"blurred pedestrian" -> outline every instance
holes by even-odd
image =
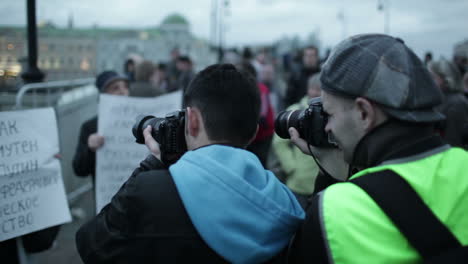
[[[179,69],[177,67],[177,63],[178,59],[180,56],[180,52],[178,47],[175,47],[171,50],[170,55],[170,59],[167,63],[167,72],[170,82],[175,84],[176,83],[180,73]]]
[[[291,189],[302,206],[305,208],[307,204],[307,199],[314,192],[316,179],[319,172],[318,166],[310,156],[303,153],[298,148],[294,146],[290,140],[281,138],[277,135],[274,135],[273,140],[273,149],[283,172],[284,172],[286,185]],[[320,82],[320,74],[318,72],[309,78],[308,85],[307,95],[302,98],[301,101],[288,107],[285,111],[290,111],[305,110],[309,105],[309,100],[315,97],[319,97],[321,93]]]
[[[195,75],[193,68],[193,64],[192,61],[189,56],[180,56],[177,60],[177,68],[179,72],[179,74],[176,85],[177,86],[177,90],[182,90],[184,93],[188,85],[194,77]]]
[[[437,109],[446,116],[446,119],[439,123],[439,127],[441,135],[448,143],[455,147],[467,148],[468,142],[468,99],[463,95],[462,78],[456,66],[451,62],[442,57],[440,60],[429,63],[429,69],[436,83],[443,93],[443,104]]]
[[[427,67],[432,60],[433,59],[432,54],[431,52],[426,52],[424,58],[424,63]]]
[[[150,80],[153,86],[157,87],[157,90],[161,91],[165,93],[170,92],[174,90],[173,86],[174,86],[170,79],[168,75],[167,69],[167,65],[163,63],[159,63],[156,67],[156,70],[153,75],[152,75]]]
[[[124,73],[129,82],[131,82],[135,81],[135,61],[132,59],[130,58],[126,60],[124,64]]]
[[[157,86],[153,85],[151,80],[156,73],[157,69],[155,65],[150,61],[143,61],[137,65],[135,72],[135,82],[131,83],[129,91],[130,96],[139,97],[155,97],[164,93],[164,91]]]
[[[264,167],[267,167],[268,161],[268,157],[270,152],[271,144],[274,132],[274,113],[272,105],[270,99],[270,92],[267,86],[257,80],[257,74],[253,65],[247,62],[245,62],[238,67],[239,68],[252,76],[256,83],[260,92],[261,103],[259,125],[257,133],[253,141],[248,145],[247,149],[256,155],[259,159]]]
[[[307,83],[310,77],[314,74],[320,71],[319,57],[318,52],[318,48],[314,46],[310,46],[303,49],[302,58],[302,62],[299,66],[299,68],[294,70],[291,75],[289,80],[287,90],[285,96],[285,105],[288,106],[292,104],[297,102],[306,95],[307,91]]]

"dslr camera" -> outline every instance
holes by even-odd
[[[288,130],[291,126],[297,129],[301,138],[305,139],[307,143],[313,146],[324,148],[337,147],[330,134],[325,132],[325,127],[328,120],[328,116],[323,110],[321,99],[320,97],[314,97],[309,102],[309,106],[305,110],[285,111],[279,113],[275,121],[275,131],[278,136],[285,139],[290,138]]]
[[[163,118],[158,118],[151,115],[145,116],[138,116],[136,122],[132,128],[132,132],[136,139],[136,142],[143,145],[145,142],[143,131],[149,124],[152,127],[151,136],[159,143],[160,147],[162,162],[167,165],[175,163],[187,150],[187,148],[184,133],[185,110],[180,110],[169,113]]]

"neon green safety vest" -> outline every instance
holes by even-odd
[[[421,260],[418,253],[371,198],[361,189],[352,183],[340,183],[331,186],[321,193],[321,206],[320,213],[325,239],[328,243],[327,247],[330,260],[335,263],[414,263]],[[364,170],[352,176],[351,179],[367,174],[387,169],[392,170],[400,175],[407,181],[434,213],[452,232],[463,245],[468,245],[468,153],[458,148],[450,148],[446,146],[408,158],[390,161],[386,162],[379,166]],[[395,190],[394,195],[398,195],[398,190]]]

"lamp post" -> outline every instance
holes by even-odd
[[[346,24],[346,20],[343,9],[342,9],[338,12],[337,17],[337,19],[340,21],[342,29],[342,39],[345,39],[347,35]]]
[[[386,34],[390,34],[390,0],[378,0],[377,8],[379,12],[380,11],[384,12],[384,33]]]
[[[37,60],[38,56],[37,51],[37,39],[36,16],[36,5],[35,0],[27,0],[27,29],[28,49],[28,53],[26,70],[21,75],[21,76],[25,83],[41,82],[44,79],[45,75],[37,66]]]
[[[225,31],[226,27],[224,19],[227,14],[229,7],[229,0],[220,0],[221,2],[220,4],[218,0],[212,0],[211,21],[211,38],[212,44],[216,47],[218,55],[218,62],[221,62],[223,56],[224,36]]]

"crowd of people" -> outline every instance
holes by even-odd
[[[275,55],[272,49],[226,51],[222,62],[208,67],[197,73],[189,56],[181,55],[178,49],[171,51],[171,61],[164,63],[126,61],[123,75],[115,71],[101,72],[96,79],[96,87],[103,93],[126,96],[153,97],[175,91],[182,91],[185,120],[185,139],[188,151],[179,159],[169,164],[163,161],[158,143],[151,135],[151,126],[144,129],[145,143],[149,153],[107,205],[76,233],[76,248],[85,263],[181,263],[192,262],[215,263],[415,263],[426,261],[437,263],[468,262],[468,173],[468,66],[466,54],[456,53],[452,60],[441,58],[435,61],[429,53],[421,60],[401,39],[381,34],[363,34],[344,39],[322,60],[317,47],[308,46],[294,54]],[[105,142],[105,138],[97,133],[97,117],[83,123],[73,165],[76,175],[95,177],[95,153]],[[290,139],[284,139],[275,134],[275,115],[284,110],[309,115],[308,123],[315,117],[311,133],[324,134],[327,146],[316,145],[304,132],[306,128],[286,123]],[[311,112],[311,98],[321,110]]]

